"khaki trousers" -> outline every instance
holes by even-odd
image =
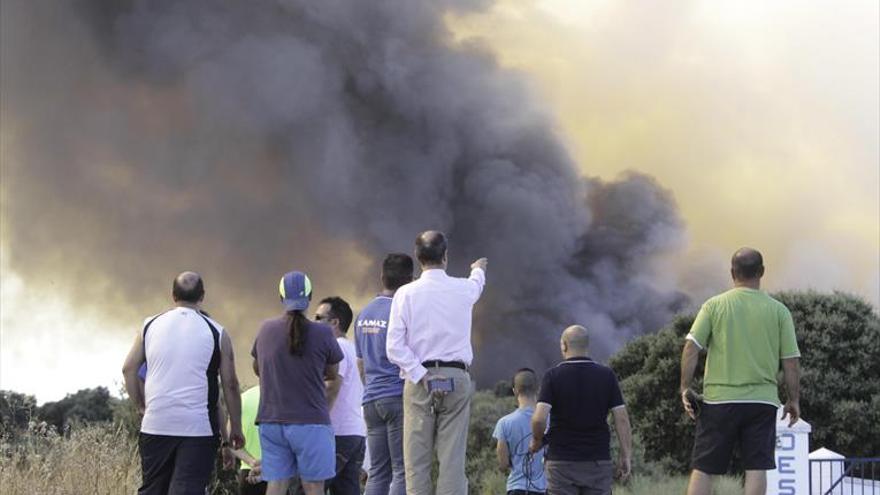
[[[426,379],[434,375],[441,375],[454,380],[454,390],[439,401],[432,400],[423,384],[405,383],[403,399],[404,405],[404,458],[406,477],[407,495],[430,495],[434,493],[431,479],[433,455],[436,446],[439,468],[436,495],[467,495],[468,484],[465,472],[467,439],[471,398],[473,393],[471,379],[466,371],[455,368],[431,368]]]

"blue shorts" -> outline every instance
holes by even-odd
[[[333,431],[330,425],[316,424],[295,424],[261,423],[259,427],[262,459],[262,478],[267,481],[274,481],[297,477],[307,482],[316,482],[330,479],[335,476],[335,440]]]

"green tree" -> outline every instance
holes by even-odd
[[[0,390],[0,435],[14,436],[27,429],[28,423],[36,413],[37,408],[35,398],[32,396],[12,391]]]
[[[801,405],[803,418],[812,424],[811,448],[826,447],[848,456],[866,456],[880,454],[880,320],[872,307],[861,299],[843,293],[823,294],[812,292],[785,292],[773,295],[789,308],[793,317],[802,356]],[[677,392],[679,380],[679,359],[684,340],[695,315],[683,315],[655,334],[647,335],[631,341],[610,362],[621,382],[635,430],[642,439],[647,460],[660,463],[666,470],[683,472],[688,469],[694,425],[683,413]],[[695,388],[700,389],[704,363],[702,358],[696,373]],[[781,385],[780,396],[785,401],[785,392]]]
[[[75,421],[88,422],[109,421],[113,419],[113,402],[106,387],[97,387],[92,389],[83,389],[73,394],[69,394],[60,401],[46,403],[38,409],[38,415],[41,419],[54,426],[60,431],[69,424]]]

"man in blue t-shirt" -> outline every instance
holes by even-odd
[[[530,455],[529,446],[532,437],[531,420],[534,413],[537,397],[538,380],[534,371],[528,368],[522,368],[514,375],[513,388],[518,404],[518,409],[500,419],[496,425],[493,436],[497,440],[496,453],[500,469],[510,472],[507,481],[507,495],[542,495],[546,490],[546,481],[543,471],[543,449]]]
[[[412,258],[405,254],[393,253],[386,256],[382,267],[381,280],[383,288],[379,295],[362,310],[355,323],[355,340],[358,363],[365,385],[363,401],[364,417],[367,427],[367,444],[371,461],[365,495],[402,495],[406,494],[403,451],[403,406],[402,399],[404,384],[399,368],[388,360],[386,352],[386,334],[392,299],[398,288],[412,281],[414,266]]]

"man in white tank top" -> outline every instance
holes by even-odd
[[[213,468],[222,425],[218,424],[217,413],[220,377],[231,425],[229,436],[233,448],[239,449],[244,443],[241,427],[241,400],[231,340],[224,328],[201,311],[200,306],[204,296],[204,285],[200,276],[193,272],[184,272],[174,279],[172,291],[175,307],[146,319],[126,359],[123,370],[127,391],[131,399],[143,414],[139,444],[144,480],[138,494],[204,494]],[[138,370],[144,362],[148,366],[142,394],[139,384]]]

